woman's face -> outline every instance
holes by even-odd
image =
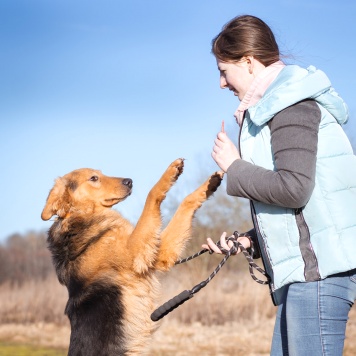
[[[241,101],[245,95],[248,90],[254,79],[254,76],[251,69],[251,63],[249,59],[244,58],[237,62],[224,62],[218,59],[217,60],[217,64],[220,74],[220,87],[223,89],[227,88],[233,92],[236,97],[237,95],[240,101]]]

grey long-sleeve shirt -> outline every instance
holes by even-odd
[[[314,100],[305,100],[287,108],[276,114],[269,124],[271,132],[271,146],[275,161],[276,171],[269,170],[252,164],[241,159],[235,160],[227,171],[227,191],[229,195],[242,197],[257,201],[289,208],[296,208],[303,207],[308,201],[313,191],[315,179],[317,146],[319,126],[321,118],[321,112]]]

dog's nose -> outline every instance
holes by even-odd
[[[122,184],[128,186],[126,187],[132,188],[133,184],[133,183],[132,179],[128,178],[124,178],[126,179],[123,179]]]

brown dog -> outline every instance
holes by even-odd
[[[126,178],[114,178],[105,176],[99,171],[91,169],[79,169],[57,179],[49,195],[42,213],[42,220],[48,220],[54,215],[58,216],[48,232],[48,242],[59,281],[67,287],[69,296],[65,311],[70,320],[71,328],[69,355],[97,356],[102,355],[135,355],[142,354],[155,327],[150,317],[157,304],[159,283],[156,277],[156,271],[167,271],[174,265],[190,236],[192,221],[195,212],[202,204],[219,186],[223,176],[223,172],[217,172],[195,191],[186,197],[165,229],[161,232],[161,221],[160,206],[168,191],[183,171],[183,159],[177,159],[172,163],[149,193],[141,216],[135,228],[117,212],[109,208],[131,195],[133,180]]]

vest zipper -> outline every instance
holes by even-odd
[[[252,200],[250,200],[251,215],[253,220],[253,223],[256,230],[257,228],[257,237],[260,253],[264,268],[268,276],[270,281],[269,286],[271,294],[276,290],[273,283],[270,273],[273,274],[273,269],[270,261],[268,257],[268,253],[263,240],[260,242],[259,236],[263,239],[260,231],[256,216],[256,213]],[[262,251],[261,247],[263,248],[263,254]],[[262,246],[261,246],[261,242],[262,242]],[[268,266],[265,265],[268,264]]]
[[[245,110],[243,116],[241,123],[241,125],[239,125],[240,131],[239,129],[238,142],[238,146],[240,157],[242,158],[241,146],[240,143],[242,130],[243,124],[244,123],[246,114],[248,110]]]

